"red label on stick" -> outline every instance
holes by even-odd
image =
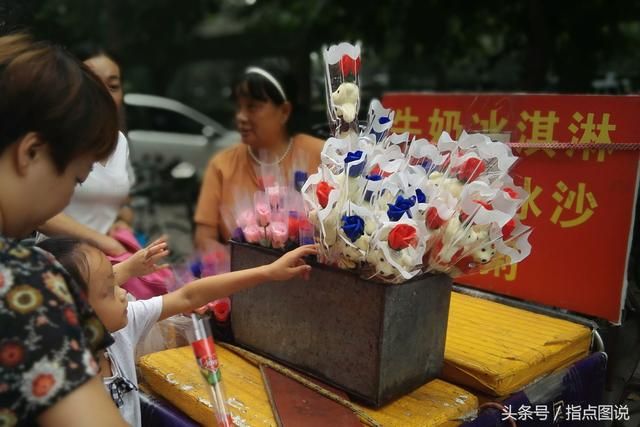
[[[212,337],[209,337],[193,342],[192,346],[194,353],[202,374],[209,384],[213,385],[219,382],[221,378],[219,367],[219,362],[215,350],[215,346]]]

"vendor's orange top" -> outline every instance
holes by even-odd
[[[213,227],[216,231],[215,239],[225,242],[230,239],[235,223],[233,216],[238,214],[239,205],[250,203],[256,191],[263,189],[259,178],[261,173],[260,166],[250,156],[247,145],[240,143],[222,151],[214,156],[208,164],[203,180],[195,215],[195,223]],[[293,181],[293,173],[297,170],[304,170],[310,175],[317,172],[317,168],[320,163],[320,154],[324,141],[305,134],[298,134],[293,138],[291,149],[279,165],[282,176],[286,179],[287,184]]]

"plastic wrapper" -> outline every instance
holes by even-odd
[[[396,113],[393,110],[384,108],[380,102],[374,99],[370,104],[368,113],[367,124],[362,134],[364,139],[373,147],[378,143],[385,140],[390,133]]]
[[[232,231],[231,237],[234,241],[243,242],[279,249],[289,249],[299,245],[299,225],[305,215],[305,207],[300,192],[308,177],[308,166],[306,156],[299,154],[293,158],[293,168],[289,171],[283,170],[279,164],[274,162],[263,149],[256,154],[261,161],[255,168],[260,190],[252,194],[241,194],[236,197],[233,204],[228,206],[221,206],[222,218],[227,228]]]
[[[426,272],[441,272],[453,276],[476,273],[490,268],[520,261],[528,255],[531,249],[528,239],[531,230],[517,219],[517,212],[529,195],[514,183],[508,173],[517,160],[507,145],[493,141],[485,135],[462,133],[458,141],[453,140],[445,131],[437,142],[413,138],[409,133],[395,134],[391,132],[395,113],[374,100],[368,108],[367,121],[360,132],[356,117],[360,106],[359,90],[360,46],[342,43],[325,49],[327,110],[332,137],[326,141],[317,173],[310,176],[301,189],[310,222],[315,229],[314,236],[320,247],[320,261],[346,269],[357,270],[365,277],[398,284]]]
[[[231,308],[231,300],[227,298],[222,298],[211,302],[191,313],[185,313],[174,316],[156,324],[137,348],[138,356],[180,345],[191,344],[197,364],[204,379],[209,387],[210,399],[214,412],[216,425],[223,427],[233,426],[232,418],[227,406],[219,363],[215,350],[214,338],[210,326],[211,320],[208,316],[213,315],[215,322],[228,322]],[[174,291],[199,278],[228,272],[230,268],[228,248],[220,244],[214,242],[205,251],[196,253],[182,263],[172,267],[173,279],[170,285],[170,291]]]
[[[437,147],[449,153],[450,157],[440,171],[432,172],[429,177],[427,194],[432,198],[432,206],[428,206],[426,214],[426,224],[433,231],[425,258],[425,270],[444,272],[454,276],[479,272],[498,266],[521,261],[530,253],[530,247],[527,240],[531,230],[521,224],[515,215],[528,196],[523,189],[516,186],[508,174],[516,159],[509,148],[503,144],[492,141],[484,135],[468,135],[463,133],[459,144],[444,133]]]
[[[327,166],[321,166],[316,174],[311,175],[305,184],[302,189],[302,195],[307,205],[308,215],[309,220],[316,230],[315,236],[317,241],[321,243],[319,250],[319,258],[329,263],[333,261],[330,252],[330,248],[336,243],[340,216],[340,212],[342,208],[343,195],[340,189],[343,185],[345,178],[343,174],[335,176]]]
[[[213,407],[216,423],[220,427],[230,427],[234,426],[230,410],[228,409],[226,395],[224,389],[220,364],[215,351],[215,345],[208,321],[197,314],[193,313],[191,317],[194,333],[190,341],[194,354],[197,363],[204,379],[207,383],[212,407]]]
[[[419,275],[422,269],[422,260],[426,245],[428,234],[423,223],[404,216],[397,221],[389,221],[382,223],[377,233],[373,236],[368,257],[369,267],[372,271],[372,276],[381,280],[393,283],[400,283]]]
[[[189,344],[189,334],[193,327],[190,317],[182,315],[176,315],[155,323],[148,332],[138,343],[136,347],[136,359],[145,355],[173,348],[181,347]]]
[[[175,265],[171,268],[171,279],[167,284],[168,292],[171,292],[199,278],[230,272],[230,256],[228,248],[218,242],[212,242],[206,250],[195,253],[182,262]],[[148,334],[140,340],[136,348],[136,356],[140,357],[144,355],[172,348],[184,346],[189,344],[189,337],[192,332],[193,326],[189,313],[173,316],[156,323],[150,330]],[[210,313],[214,316],[217,330],[221,330],[229,321],[229,315],[231,308],[231,302],[229,298],[223,298],[211,302],[196,311],[203,314]]]
[[[339,220],[336,244],[331,247],[331,258],[339,268],[348,269],[359,269],[365,261],[370,248],[371,239],[376,230],[376,224],[374,214],[369,208],[355,204],[351,202],[347,202],[344,206]]]
[[[305,217],[305,209],[301,194],[292,186],[287,187],[283,186],[273,186],[264,191],[259,191],[254,194],[252,200],[240,199],[232,209],[226,208],[229,213],[224,215],[228,228],[235,230],[232,234],[232,240],[279,249],[298,246],[299,242],[299,227],[300,219]]]
[[[327,98],[327,111],[330,128],[333,134],[340,137],[353,138],[359,134],[358,115],[360,104],[360,44],[353,45],[346,43],[341,44],[331,46],[323,51],[325,67],[325,85]]]

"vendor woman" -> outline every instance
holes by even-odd
[[[249,67],[245,71],[240,81],[234,86],[233,95],[236,105],[235,122],[241,137],[241,142],[215,155],[209,163],[204,177],[195,214],[195,244],[198,249],[205,250],[211,241],[227,242],[231,237],[234,221],[228,217],[235,212],[234,207],[239,200],[252,200],[254,193],[263,189],[263,180],[261,175],[266,170],[277,169],[285,181],[293,182],[295,171],[300,170],[309,174],[315,173],[320,162],[320,155],[323,145],[322,140],[300,133],[294,134],[291,129],[294,122],[291,118],[293,111],[291,90],[286,90],[281,81],[268,71],[257,67]]]

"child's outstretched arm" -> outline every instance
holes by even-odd
[[[168,264],[162,264],[158,265],[157,262],[169,254],[167,240],[166,236],[162,236],[144,248],[138,251],[125,261],[124,261],[113,266],[116,284],[119,286],[127,282],[130,278],[143,276],[154,272],[160,269],[168,267]]]
[[[228,296],[240,290],[252,287],[264,282],[287,280],[296,276],[309,274],[311,267],[304,262],[303,257],[317,254],[315,245],[305,245],[285,254],[277,260],[270,264],[249,269],[203,278],[187,284],[175,292],[163,295],[163,308],[159,320],[181,313],[191,311],[216,299]]]

